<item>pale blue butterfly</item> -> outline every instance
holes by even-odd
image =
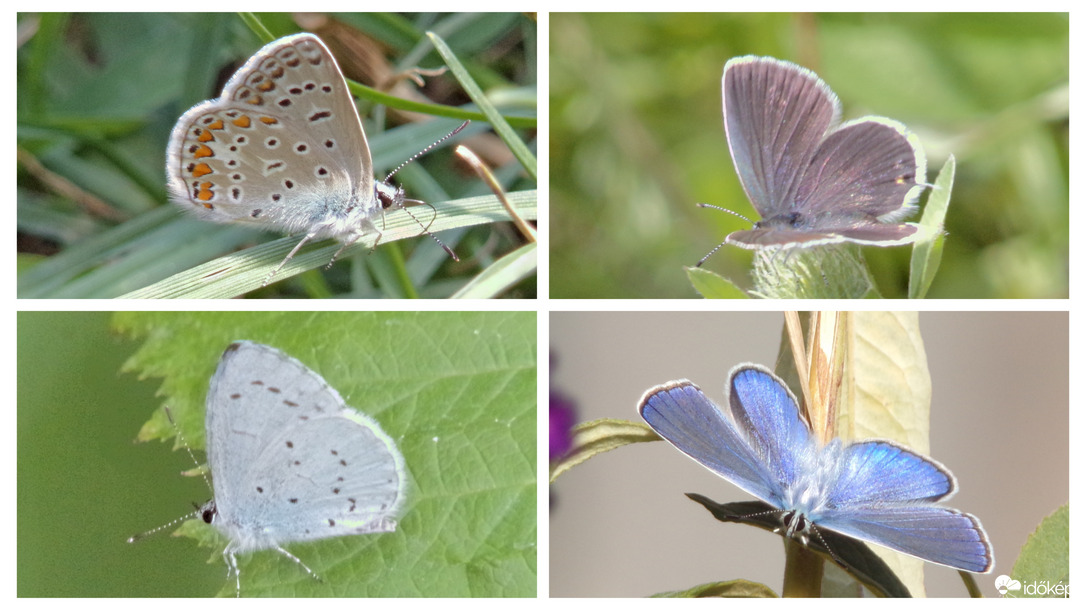
[[[222,554],[230,575],[234,576],[237,596],[241,595],[240,570],[235,555],[270,549],[293,561],[316,579],[316,574],[299,558],[282,546],[289,543],[315,541],[333,537],[396,532],[398,515],[405,500],[407,472],[403,457],[393,440],[374,419],[348,406],[338,392],[315,372],[296,359],[272,347],[249,341],[236,341],[226,349],[211,380],[207,397],[206,438],[208,463],[212,475],[214,498],[192,513],[216,528],[228,541]],[[128,539],[130,543],[173,523]]]

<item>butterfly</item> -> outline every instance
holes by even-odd
[[[176,123],[168,142],[166,170],[171,201],[202,220],[219,223],[236,223],[305,235],[266,279],[264,285],[308,242],[332,237],[343,243],[329,265],[348,247],[366,235],[375,235],[375,247],[382,236],[374,221],[385,210],[405,206],[403,188],[375,180],[371,153],[359,115],[343,75],[331,52],[316,35],[304,33],[283,37],[264,46],[231,77],[219,98],[205,101],[188,110]],[[459,260],[453,251],[437,240],[454,260]]]
[[[712,402],[696,385],[684,379],[650,388],[640,401],[639,413],[653,430],[679,450],[718,475],[782,511],[786,534],[802,541],[816,526],[948,567],[979,573],[990,572],[994,564],[993,549],[979,520],[975,516],[935,504],[955,493],[957,485],[953,474],[938,462],[888,440],[867,440],[846,444],[837,439],[820,446],[799,410],[795,397],[779,377],[760,365],[741,364],[730,371],[727,411]]]
[[[762,217],[751,229],[734,231],[723,242],[749,249],[776,247],[807,247],[845,242],[882,246],[903,245],[918,239],[918,224],[897,222],[916,210],[916,200],[925,187],[926,160],[918,139],[899,122],[883,117],[871,116],[839,124],[842,106],[833,91],[813,72],[795,64],[770,57],[743,56],[730,59],[725,65],[722,81],[725,135],[739,179],[752,205]]]

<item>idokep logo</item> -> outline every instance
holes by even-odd
[[[1054,582],[1048,581],[1035,581],[1024,585],[1019,581],[1006,575],[999,575],[995,581],[995,585],[1001,596],[1007,596],[1009,592],[1012,597],[1070,597],[1069,584],[1061,581]]]

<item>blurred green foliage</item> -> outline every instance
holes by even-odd
[[[551,296],[569,298],[672,298],[697,296],[684,272],[730,232],[748,226],[738,218],[694,206],[698,202],[714,203],[757,219],[738,182],[722,130],[720,78],[727,58],[747,54],[770,55],[799,63],[817,72],[841,98],[845,119],[875,114],[900,120],[919,135],[928,158],[929,182],[951,153],[958,159],[958,172],[946,225],[948,236],[942,263],[928,296],[935,298],[1066,298],[1068,294],[1068,204],[1069,30],[1067,14],[779,14],[556,14],[551,17],[550,65],[551,153]],[[905,297],[910,248],[863,248],[883,296]],[[705,266],[748,286],[751,253],[726,245]]]

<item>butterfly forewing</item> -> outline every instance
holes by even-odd
[[[813,73],[803,70],[782,70],[776,62],[750,56],[730,59],[725,67],[723,79],[724,114],[726,135],[737,172],[752,204],[764,219],[791,212],[804,177],[802,171],[809,166],[827,130],[840,114],[838,99]]]
[[[718,475],[767,502],[779,504],[783,492],[766,468],[760,457],[717,405],[707,398],[700,388],[686,380],[680,380],[651,389],[642,398],[639,410],[641,415],[654,431],[678,449]]]

